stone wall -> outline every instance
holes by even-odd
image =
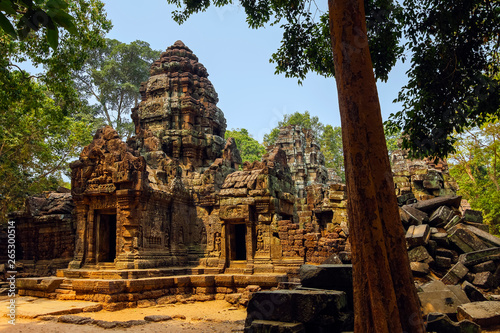
[[[50,192],[38,197],[29,197],[26,201],[25,210],[9,214],[9,221],[16,225],[16,260],[18,264],[17,269],[20,273],[18,277],[29,276],[46,276],[55,274],[57,269],[65,268],[72,259],[74,254],[75,238],[75,229],[72,218],[72,212],[74,207],[71,196],[65,189],[61,188],[59,192]],[[7,263],[7,241],[5,236],[5,241],[0,242],[0,247],[2,263]],[[6,236],[6,232],[1,235]]]

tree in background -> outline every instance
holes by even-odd
[[[134,126],[127,116],[133,107],[137,106],[140,98],[139,89],[142,82],[147,81],[151,64],[160,57],[161,51],[152,50],[149,44],[139,40],[126,44],[113,39],[106,39],[106,44],[102,47],[94,50],[81,70],[75,72],[75,79],[79,92],[90,101],[96,100],[97,102],[94,106],[107,124],[115,128],[121,136],[125,138],[133,134]]]
[[[243,129],[234,129],[225,132],[225,140],[232,136],[236,141],[237,146],[240,152],[241,157],[243,162],[247,161],[252,162],[256,161],[260,161],[262,157],[266,152],[265,148],[256,140],[250,135],[246,129],[242,128]]]
[[[280,128],[292,125],[299,125],[306,129],[311,129],[313,134],[321,147],[321,150],[325,158],[325,166],[334,169],[336,173],[344,182],[345,178],[341,128],[322,124],[317,116],[311,116],[308,110],[303,113],[297,112],[290,114],[286,114],[283,116],[283,120],[279,121],[277,126],[271,130],[270,134],[265,134],[263,140],[265,146],[271,145],[275,143],[280,133]]]
[[[43,17],[29,11],[40,6],[48,13],[51,6],[61,1],[2,1],[0,8],[3,22],[0,31],[0,109],[0,178],[0,222],[5,221],[5,213],[20,208],[27,196],[56,188],[62,181],[62,173],[67,170],[67,162],[77,156],[84,145],[89,143],[96,125],[95,120],[95,110],[80,98],[73,85],[71,72],[80,68],[94,48],[99,47],[104,43],[103,35],[112,27],[105,15],[102,2],[95,0],[62,1],[67,4],[63,11],[72,18],[76,31],[58,30],[58,20],[53,20],[57,26],[45,28],[43,24],[39,25],[31,25],[29,30],[22,29],[25,22],[37,23],[23,20],[28,15],[34,19]],[[35,66],[39,72],[33,75],[21,69],[26,63]],[[9,30],[4,19],[9,20],[9,25],[22,27],[14,36]],[[51,29],[57,29],[57,48],[49,34]],[[13,3],[19,11],[11,15],[5,7]]]
[[[455,179],[459,186],[459,194],[469,201],[473,209],[481,210],[487,223],[490,225],[490,229],[493,233],[500,234],[500,132],[500,121],[484,125],[458,137],[455,143],[455,154],[451,156],[450,163],[451,161],[450,173]]]

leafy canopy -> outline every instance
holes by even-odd
[[[500,101],[499,78],[500,64],[498,51],[500,43],[500,2],[495,0],[452,0],[448,1],[432,0],[427,1],[417,0],[394,1],[390,0],[365,0],[365,7],[369,46],[376,79],[387,80],[389,72],[398,59],[410,58],[411,66],[408,72],[409,82],[400,93],[397,100],[403,103],[403,110],[391,116],[388,127],[391,132],[403,131],[407,136],[403,143],[403,148],[410,148],[413,157],[444,156],[453,152],[453,132],[462,133],[466,127],[482,124],[498,117]],[[318,8],[314,1],[286,0],[256,1],[240,0],[240,4],[245,10],[249,27],[256,28],[278,24],[283,28],[283,38],[277,51],[270,60],[276,64],[276,73],[283,73],[288,77],[296,77],[300,81],[311,71],[328,77],[335,74],[330,43],[328,15]],[[193,1],[167,0],[179,7],[173,14],[175,20],[181,24],[192,14],[205,10],[212,4],[217,7],[233,3],[233,0]]]
[[[95,110],[82,101],[74,87],[71,72],[81,67],[93,49],[102,45],[104,41],[103,36],[112,27],[105,15],[102,2],[95,0],[74,0],[66,2],[66,12],[72,17],[76,30],[76,35],[65,30],[58,31],[58,48],[54,48],[43,29],[30,29],[23,38],[18,38],[4,29],[0,29],[0,110],[0,176],[2,180],[0,187],[0,222],[4,221],[6,212],[20,208],[25,197],[53,188],[62,182],[62,175],[67,169],[67,162],[77,156],[82,147],[90,142],[92,133],[95,129]],[[8,17],[11,24],[21,20],[23,13],[7,14],[3,17]],[[3,1],[1,9],[4,14],[6,5],[23,3],[29,5],[26,1]],[[34,1],[35,5],[47,8],[56,2],[50,1]],[[37,68],[38,73],[33,75],[22,69],[27,64]],[[18,7],[19,11],[28,7]]]
[[[260,161],[262,157],[266,152],[265,148],[255,139],[249,134],[247,130],[243,128],[241,129],[237,128],[225,132],[225,139],[231,137],[235,139],[238,148],[243,162],[247,161],[252,162],[256,161]]]
[[[455,179],[459,186],[459,194],[469,201],[473,209],[481,210],[487,223],[490,225],[490,230],[496,234],[500,234],[500,128],[500,121],[493,123],[489,123],[473,130],[469,130],[466,134],[458,136],[455,145],[456,152],[451,157],[450,161],[453,163],[450,169],[450,173]]]
[[[109,125],[113,127],[123,136],[133,135],[134,125],[125,116],[129,114],[132,107],[137,106],[140,95],[139,92],[140,84],[148,79],[150,67],[154,60],[159,58],[161,51],[152,50],[147,42],[138,40],[128,44],[112,39],[106,39],[106,43],[101,47],[91,51],[91,55],[82,68],[74,73],[76,85],[82,96],[90,101],[98,101],[94,106]]]

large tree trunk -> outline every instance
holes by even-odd
[[[330,29],[341,118],[347,190],[350,239],[352,246],[354,291],[355,331],[359,333],[378,332],[425,332],[419,304],[410,269],[403,230],[399,215],[392,175],[385,139],[376,85],[367,40],[363,0],[329,0]]]

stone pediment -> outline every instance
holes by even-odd
[[[85,147],[80,156],[80,159],[70,164],[72,171],[72,191],[73,195],[86,194],[112,193],[118,189],[130,189],[141,190],[144,183],[141,181],[147,176],[145,160],[130,148],[119,137],[116,131],[109,126],[107,126],[97,131],[91,144]]]

